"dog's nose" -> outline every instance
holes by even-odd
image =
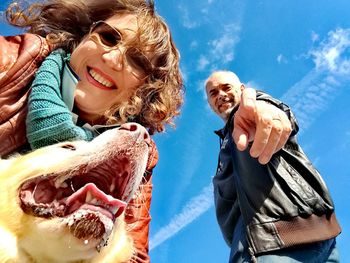
[[[147,131],[144,127],[139,124],[135,123],[124,123],[126,124],[122,124],[119,129],[121,130],[125,130],[129,131],[134,134],[134,136],[138,138],[138,139],[142,139],[148,144],[150,144],[151,139]]]

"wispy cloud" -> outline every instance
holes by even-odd
[[[234,50],[235,46],[239,41],[239,37],[241,29],[241,25],[234,23],[233,24],[229,24],[224,26],[224,29],[221,37],[210,42],[210,46],[212,47],[211,53],[212,57],[217,56],[224,64],[230,62],[234,59]]]
[[[227,6],[224,2],[212,0],[202,1],[204,0],[192,0],[189,2],[185,0],[180,0],[178,6],[180,16],[179,20],[182,24],[189,32],[189,36],[193,35],[193,39],[189,43],[189,48],[197,59],[196,61],[191,60],[186,62],[191,70],[188,74],[190,78],[194,76],[198,77],[198,73],[204,74],[229,65],[235,58],[235,49],[240,40],[241,29],[241,25],[246,4],[240,0],[234,0]],[[198,32],[202,35],[198,38]],[[230,14],[228,17],[226,14]]]
[[[342,88],[349,84],[350,80],[350,29],[339,29],[329,32],[327,38],[321,42],[319,46],[310,50],[309,54],[315,64],[315,68],[310,71],[306,76],[294,85],[282,96],[281,100],[287,102],[291,107],[296,115],[302,131],[308,128],[313,122],[330,104],[333,100],[340,92]]]
[[[350,71],[350,57],[349,59],[350,51],[350,29],[344,29],[340,28],[332,32],[328,33],[328,39],[322,42],[320,47],[314,50],[310,51],[311,56],[313,56],[317,71],[326,70],[333,74],[340,75],[349,75]]]
[[[192,50],[197,48],[198,46],[198,41],[195,40],[191,42],[190,47]]]
[[[276,59],[278,63],[278,64],[287,63],[287,59],[281,54],[279,54]]]
[[[204,213],[211,207],[213,206],[213,188],[211,184],[203,189],[200,194],[189,201],[184,207],[181,212],[173,217],[169,224],[160,229],[150,240],[150,250],[152,250],[177,233],[185,226],[192,222]]]
[[[179,9],[179,13],[181,17],[178,21],[182,21],[182,26],[187,29],[192,29],[200,27],[206,21],[208,16],[212,11],[213,4],[214,0],[203,1],[201,0],[191,0],[191,2],[189,2],[185,0],[180,0],[177,8]]]
[[[262,86],[253,80],[248,80],[250,81],[245,82],[245,86],[248,87],[250,87],[258,90],[262,90],[266,91],[267,89],[262,87]]]
[[[201,71],[203,70],[210,64],[210,60],[206,57],[202,55],[201,55],[198,61],[197,70]]]
[[[316,32],[312,31],[311,34],[311,38],[312,42],[315,42],[319,40],[319,36]]]
[[[178,7],[180,11],[179,13],[182,14],[182,19],[181,19],[183,27],[187,28],[188,29],[192,29],[197,27],[198,25],[199,27],[199,22],[193,19],[192,16],[193,12],[189,10],[187,6],[183,5],[178,6]]]
[[[216,69],[220,66],[221,68],[234,60],[234,55],[235,47],[239,41],[240,37],[241,27],[239,23],[232,23],[226,25],[222,27],[222,31],[219,31],[219,37],[211,40],[207,44],[208,48],[206,53],[201,55],[198,61],[197,66],[197,70],[201,71],[205,70],[212,71]]]

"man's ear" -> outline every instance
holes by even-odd
[[[245,89],[245,85],[242,83],[240,87],[240,90],[243,91]]]

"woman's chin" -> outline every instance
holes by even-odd
[[[80,119],[85,122],[91,124],[97,124],[101,123],[101,120],[104,119],[104,112],[102,113],[87,109],[85,109],[76,104],[74,110],[73,110],[78,116],[79,114],[79,119]]]

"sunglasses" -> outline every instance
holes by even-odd
[[[138,79],[144,79],[152,73],[154,67],[151,62],[145,54],[135,47],[129,46],[125,46],[122,38],[122,34],[115,28],[111,26],[107,23],[103,21],[97,21],[92,24],[89,35],[91,39],[101,45],[106,49],[113,49],[117,48],[120,52],[122,54],[124,67],[130,72]],[[123,53],[120,49],[121,44],[125,47]]]

